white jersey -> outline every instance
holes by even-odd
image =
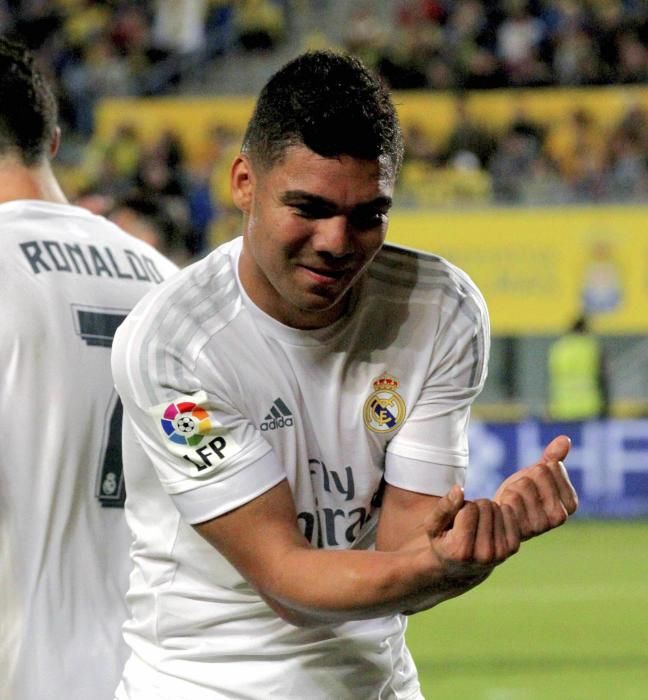
[[[286,327],[261,311],[246,297],[237,275],[241,238],[226,244],[149,294],[118,331],[113,351],[113,373],[128,416],[123,454],[129,498],[125,515],[134,534],[134,568],[128,597],[132,614],[124,633],[133,651],[118,696],[132,700],[227,699],[389,700],[421,697],[416,671],[404,642],[405,616],[298,629],[280,619],[227,561],[190,527],[241,506],[285,478],[292,489],[302,533],[319,548],[370,547],[378,512],[382,479],[398,487],[441,496],[455,483],[463,484],[468,460],[467,429],[470,405],[485,380],[489,340],[488,319],[483,299],[466,275],[440,258],[387,245],[379,253],[354,297],[351,312],[328,328],[307,331]]]
[[[124,598],[130,567],[128,552],[130,537],[124,518],[120,439],[121,408],[110,373],[110,348],[115,329],[142,295],[176,268],[148,245],[124,233],[110,222],[76,206],[38,201],[16,201],[0,204],[0,303],[2,322],[0,330],[0,424],[4,429],[0,460],[0,698],[11,700],[106,700],[113,697],[126,655],[120,629],[127,612]]]

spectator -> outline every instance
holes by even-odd
[[[619,60],[617,78],[620,83],[645,83],[648,79],[648,51],[644,43],[640,39],[637,33],[633,31],[626,31],[619,37],[618,46]]]
[[[490,35],[490,26],[485,5],[477,0],[469,0],[455,4],[444,28],[446,49],[445,53],[450,55],[457,74],[456,83],[467,89],[495,87],[503,84],[503,75],[492,49],[492,43]]]
[[[588,31],[580,25],[568,27],[561,35],[560,40],[555,47],[553,59],[553,69],[556,82],[562,85],[576,85],[593,84],[597,82],[601,73],[597,51],[598,47]]]
[[[348,5],[349,19],[343,32],[347,48],[363,57],[392,87],[472,90],[543,84],[578,85],[621,83],[638,84],[648,80],[646,44],[648,9],[645,3],[618,0],[584,3],[571,0],[507,0],[496,3],[474,0],[451,3],[439,0],[407,0],[390,4],[391,25],[372,3],[337,3],[316,4],[300,18]],[[285,0],[186,0],[182,3],[156,2],[67,0],[51,3],[35,0],[0,4],[3,22],[14,32],[26,32],[39,53],[42,67],[57,87],[62,120],[68,134],[59,163],[76,164],[93,132],[96,101],[105,96],[149,95],[181,90],[186,78],[204,83],[209,71],[188,71],[182,56],[201,61],[229,60],[236,43],[235,33],[248,27],[250,47],[260,41],[267,51],[276,49],[290,31],[301,31],[303,21],[288,23],[286,13],[297,5]],[[558,201],[639,201],[645,197],[644,172],[648,146],[643,138],[615,127],[605,129],[597,123],[577,125],[586,116],[567,125],[559,124],[540,136],[540,147],[526,184],[511,183],[516,201],[527,201],[530,196],[558,197]],[[498,177],[498,198],[503,196],[502,159],[510,159],[519,125],[506,124],[497,140],[505,139],[495,160],[495,139],[492,134],[478,135],[483,128],[457,106],[456,124],[446,142],[430,142],[433,159],[403,175],[402,183],[418,181],[422,191],[430,177],[439,183],[435,167],[445,168],[441,182],[456,178],[463,184],[443,192],[461,192],[467,170],[471,154],[477,156],[481,168],[480,197],[490,191],[490,174]],[[110,150],[90,147],[76,192],[99,185],[119,198],[131,193],[132,176],[123,173]],[[173,179],[181,182],[185,195],[192,184],[193,207],[204,200],[205,166],[191,162],[174,167]],[[221,216],[228,206],[211,196]],[[411,147],[418,150],[416,133],[407,136]],[[561,189],[556,187],[556,174],[567,184]],[[271,36],[254,35],[259,27]],[[324,22],[318,29],[326,42]],[[195,236],[189,223],[187,237]],[[199,206],[203,219],[208,209]],[[487,170],[497,165],[496,174]]]
[[[598,340],[591,331],[588,319],[584,316],[579,316],[565,335],[556,340],[550,348],[548,358],[549,380],[549,415],[553,420],[564,421],[597,419],[608,416],[608,387],[603,350]]]
[[[508,15],[497,29],[497,54],[502,62],[511,85],[525,85],[546,83],[550,82],[549,72],[546,66],[539,58],[539,48],[544,35],[544,26],[541,20],[533,15],[526,0],[509,0],[507,4]]]
[[[211,177],[211,168],[202,168],[196,166],[190,169],[186,198],[187,198],[189,221],[190,225],[186,240],[187,252],[191,260],[197,258],[208,252],[209,242],[209,234],[211,226],[215,223],[219,215],[218,207],[212,196]]]
[[[144,241],[157,250],[164,251],[166,247],[167,232],[166,230],[168,225],[165,219],[164,213],[154,201],[140,196],[129,196],[115,202],[108,213],[108,217],[123,230],[136,238]]]
[[[630,111],[613,132],[609,144],[608,154],[609,158],[607,179],[608,183],[608,193],[614,201],[627,201],[636,202],[648,199],[648,159],[647,155],[648,123],[645,111],[635,108]]]
[[[285,37],[285,19],[281,7],[272,0],[240,0],[236,6],[235,23],[238,30],[238,40],[241,46],[247,51],[264,50],[273,50]]]
[[[574,200],[600,200],[605,193],[605,182],[604,171],[606,155],[606,142],[604,134],[589,112],[582,108],[576,108],[567,121],[557,125],[549,131],[545,146],[547,155],[555,162],[571,193]]]
[[[531,177],[537,154],[537,148],[534,140],[525,130],[518,127],[514,124],[501,139],[489,164],[489,170],[493,179],[493,191],[496,202],[507,204],[519,203],[522,201],[525,182]]]
[[[117,126],[113,135],[105,141],[98,139],[90,143],[86,150],[83,167],[87,187],[118,197],[124,195],[134,187],[141,157],[143,153],[143,149],[139,135],[133,125],[128,122],[123,122]]]
[[[358,57],[370,67],[377,68],[389,42],[389,30],[375,13],[375,9],[371,3],[364,2],[358,6],[354,7],[343,31],[343,43],[345,50]]]
[[[186,195],[185,185],[180,176],[159,153],[146,152],[140,161],[135,181],[135,193],[140,197],[152,202],[163,214],[167,224],[164,228],[165,238],[163,242],[163,248],[168,256],[180,264],[187,261],[188,252],[187,247],[187,238],[189,234],[189,211]]]
[[[441,160],[446,161],[450,160],[459,153],[470,153],[476,158],[481,167],[485,167],[489,161],[495,149],[495,138],[485,127],[480,124],[470,115],[467,95],[461,94],[456,97],[455,108],[455,116],[453,122],[453,126],[445,146],[442,151]]]

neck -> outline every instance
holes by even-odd
[[[26,166],[14,158],[8,157],[0,159],[0,203],[24,199],[41,200],[59,203],[67,203],[67,200],[53,172],[50,164],[47,160],[34,166]]]

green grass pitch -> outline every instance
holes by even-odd
[[[559,529],[524,544],[516,556],[496,569],[486,583],[461,597],[410,618],[407,635],[408,644],[417,665],[424,694],[428,700],[644,700],[648,698],[648,522],[574,520]]]

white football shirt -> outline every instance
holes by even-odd
[[[0,419],[4,434],[0,458],[0,697],[12,700],[80,700],[112,698],[126,656],[120,628],[126,615],[124,596],[128,584],[130,536],[124,520],[120,437],[122,412],[110,373],[110,348],[116,328],[138,299],[176,268],[151,247],[130,236],[106,220],[76,206],[38,201],[16,201],[0,204],[0,307],[3,311],[0,332]]]
[[[466,275],[440,258],[386,245],[379,253],[354,297],[350,313],[328,328],[307,331],[286,327],[257,308],[242,290],[237,273],[241,238],[226,244],[157,289],[139,304],[116,334],[112,370],[129,419],[125,427],[124,460],[128,494],[126,516],[135,538],[132,553],[135,565],[128,597],[132,614],[124,633],[133,651],[117,697],[130,699],[305,698],[312,700],[382,700],[419,698],[415,667],[404,643],[405,616],[397,615],[372,620],[297,629],[278,618],[230,564],[190,527],[241,506],[285,478],[293,491],[301,530],[316,548],[371,547],[382,479],[405,489],[442,496],[453,483],[463,484],[468,461],[467,428],[470,406],[485,380],[489,341],[488,318],[483,299]]]

